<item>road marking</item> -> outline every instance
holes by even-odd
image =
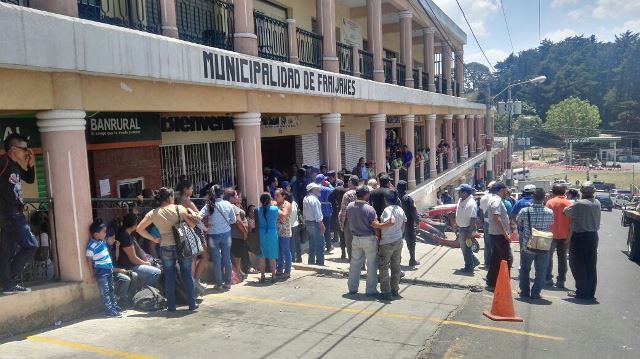
[[[146,355],[131,353],[104,348],[82,343],[63,340],[39,335],[31,336],[26,338],[27,340],[56,345],[64,347],[108,356],[112,357],[132,359],[153,359],[157,357]]]
[[[562,341],[566,338],[519,330],[482,325],[458,321],[445,320],[437,318],[386,312],[380,312],[361,309],[347,308],[309,303],[292,302],[272,299],[244,296],[228,295],[223,293],[221,294],[211,294],[206,297],[209,297],[239,301],[279,305],[309,309],[315,309],[327,311],[347,313],[388,318],[411,321],[430,321],[440,324],[460,326],[476,329],[493,331],[550,340]]]

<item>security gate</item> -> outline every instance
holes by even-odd
[[[179,145],[161,146],[160,149],[162,172],[162,183],[164,187],[175,188],[179,181],[181,176],[184,176],[194,184],[194,195],[197,196],[201,189],[210,183],[220,184],[226,187],[235,185],[236,164],[235,160],[234,141],[228,142],[204,143]]]

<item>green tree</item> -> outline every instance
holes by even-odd
[[[464,90],[466,97],[472,100],[483,102],[486,98],[485,93],[486,85],[492,75],[488,67],[482,64],[476,62],[472,62],[464,65]]]
[[[600,116],[597,106],[589,104],[589,101],[580,99],[572,96],[556,104],[551,106],[547,114],[546,122],[544,124],[544,129],[549,132],[556,134],[565,139],[570,138],[577,138],[598,135],[598,128],[601,122]]]

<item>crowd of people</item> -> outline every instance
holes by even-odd
[[[590,181],[582,182],[580,190],[568,189],[561,183],[555,183],[549,193],[530,184],[524,187],[522,198],[516,201],[502,182],[489,182],[487,194],[474,197],[475,189],[466,183],[456,188],[459,198],[456,209],[455,219],[458,237],[464,261],[462,272],[472,273],[480,263],[471,250],[476,228],[483,228],[484,238],[484,265],[487,272],[487,289],[492,291],[495,287],[501,262],[506,260],[510,270],[513,260],[510,243],[517,236],[520,248],[519,293],[523,298],[541,299],[541,292],[545,286],[554,286],[560,289],[566,289],[567,259],[576,284],[576,290],[567,292],[569,296],[585,300],[595,300],[597,278],[596,269],[598,234],[600,223],[600,202],[594,197],[595,188]],[[553,268],[553,254],[557,254],[557,273],[554,283]],[[530,281],[532,266],[535,273],[532,287]]]

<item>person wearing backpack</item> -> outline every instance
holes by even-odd
[[[544,286],[547,272],[549,257],[549,250],[531,248],[529,241],[533,238],[533,230],[549,232],[554,220],[554,215],[552,210],[544,206],[544,202],[546,193],[543,188],[536,188],[533,194],[533,203],[531,206],[522,208],[515,219],[519,229],[519,234],[521,241],[521,264],[519,278],[520,296],[524,298],[541,299],[541,291]],[[533,286],[530,288],[530,272],[532,263],[535,269],[535,277]]]
[[[3,294],[9,294],[29,292],[30,288],[25,288],[20,284],[22,272],[27,261],[33,257],[38,247],[38,243],[23,213],[24,206],[22,188],[22,181],[33,184],[35,180],[34,161],[34,154],[28,146],[26,138],[16,133],[8,135],[4,142],[5,155],[0,158],[0,227],[2,231],[2,239],[0,245],[0,282]]]

